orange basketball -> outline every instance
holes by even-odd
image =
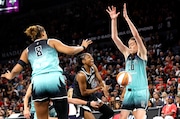
[[[131,74],[129,72],[125,71],[120,71],[122,72],[119,72],[116,76],[117,83],[122,86],[127,86],[130,82],[131,84],[132,79]]]

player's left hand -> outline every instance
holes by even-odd
[[[99,108],[99,103],[96,101],[91,101],[90,104],[93,108]]]

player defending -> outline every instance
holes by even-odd
[[[120,38],[118,37],[117,24],[117,18],[120,13],[121,12],[116,12],[116,7],[112,6],[105,10],[109,13],[111,20],[111,36],[113,40],[118,48],[122,53],[124,56],[126,64],[125,71],[127,71],[131,73],[132,77],[132,82],[128,85],[126,86],[125,91],[124,98],[120,115],[121,119],[127,119],[127,118],[130,113],[131,110],[135,118],[136,119],[144,119],[146,115],[146,110],[148,102],[149,97],[149,93],[148,86],[146,70],[147,56],[147,51],[141,37],[140,36],[137,30],[134,25],[129,18],[127,14],[126,3],[124,3],[123,13],[123,17],[124,17],[130,29],[133,36],[129,39],[128,43],[128,47],[124,45]]]

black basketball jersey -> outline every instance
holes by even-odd
[[[90,73],[86,72],[85,68],[83,66],[79,72],[85,73],[84,74],[86,78],[86,81],[87,89],[90,89],[95,88],[95,87],[97,84],[95,73],[94,67],[91,67],[90,69]],[[91,94],[87,96],[82,96],[80,90],[78,83],[76,79],[76,78],[75,76],[74,84],[73,97],[75,98],[79,98],[85,100],[96,100],[95,95],[93,94]]]

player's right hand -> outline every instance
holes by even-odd
[[[30,113],[29,109],[25,109],[23,112],[24,116],[26,119],[30,119],[31,114]]]

